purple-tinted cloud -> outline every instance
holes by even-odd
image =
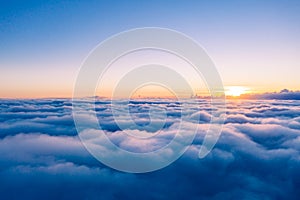
[[[260,99],[269,100],[273,99],[278,100],[300,100],[300,91],[291,91],[287,89],[284,89],[279,92],[268,93],[260,94],[247,94],[242,96],[249,99]]]

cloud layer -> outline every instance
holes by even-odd
[[[10,100],[2,99],[0,104],[0,191],[3,199],[157,199],[297,199],[300,195],[300,126],[300,102],[296,100],[255,100],[229,101],[227,107],[227,117],[222,134],[217,144],[211,153],[203,159],[198,159],[198,153],[210,121],[211,109],[207,100],[197,102],[197,108],[191,110],[189,125],[185,127],[187,131],[193,126],[198,126],[197,136],[188,151],[178,160],[169,166],[159,171],[143,174],[129,174],[116,171],[105,166],[92,157],[82,144],[78,138],[71,112],[72,107],[70,99]],[[130,102],[130,110],[132,119],[142,127],[150,123],[149,110],[154,109],[164,110],[166,114],[165,124],[157,137],[149,140],[138,141],[126,136],[112,118],[112,112],[107,101],[99,99],[96,104],[97,116],[101,125],[114,143],[127,150],[143,152],[152,151],[165,145],[173,138],[180,120],[180,104],[171,100],[154,100],[134,101]],[[144,129],[133,129],[129,127],[127,131],[133,134],[155,134],[156,130]],[[121,122],[125,124],[127,119],[120,118]],[[161,119],[151,119],[159,124]]]
[[[279,92],[266,93],[260,94],[248,94],[242,95],[242,97],[250,99],[264,99],[269,100],[273,99],[282,100],[300,100],[300,91],[291,91],[287,89],[284,89]]]

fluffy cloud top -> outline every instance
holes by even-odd
[[[127,174],[110,169],[100,163],[88,153],[78,138],[71,113],[72,106],[70,99],[43,99],[41,100],[0,100],[0,185],[1,199],[298,199],[300,195],[300,101],[294,100],[255,100],[229,101],[227,107],[227,117],[222,134],[217,144],[211,153],[203,159],[198,159],[198,152],[209,124],[211,111],[208,101],[199,101],[195,110],[190,113],[192,124],[199,127],[197,135],[193,143],[186,153],[178,160],[169,166],[159,171],[143,174]],[[154,106],[166,110],[167,118],[163,127],[159,134],[155,139],[139,142],[125,136],[113,119],[112,112],[106,100],[98,100],[96,104],[97,116],[101,125],[114,143],[127,150],[137,150],[141,152],[153,150],[166,144],[171,140],[181,116],[179,103],[169,100],[156,100],[134,101],[130,102],[130,109],[134,122],[142,126],[149,124],[149,110]],[[126,130],[138,134],[144,131],[150,134],[156,134],[155,130],[130,129]],[[125,118],[121,123],[127,123]]]

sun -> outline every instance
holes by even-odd
[[[245,87],[241,86],[227,86],[229,87],[225,87],[225,92],[226,96],[239,97],[240,95],[248,93],[249,89]]]

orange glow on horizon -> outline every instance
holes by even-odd
[[[3,88],[0,93],[0,98],[11,98],[9,99],[18,98],[30,99],[33,98],[72,98],[72,94],[73,90],[65,87],[65,88],[52,89],[44,90],[40,88],[15,88],[13,89]],[[246,98],[252,94],[259,94],[276,92],[280,92],[284,88],[276,89],[252,88],[243,86],[224,86],[226,98],[235,98],[233,99]],[[127,97],[134,98],[176,98],[176,96],[170,91],[164,88],[157,86],[146,86],[138,89]],[[112,91],[108,90],[103,90],[100,92],[96,92],[95,96],[98,96],[106,98],[111,98]],[[199,97],[205,97],[210,96],[209,91],[205,90],[195,90],[195,95]],[[184,96],[188,98],[191,97],[191,94],[184,94]],[[121,96],[120,98],[128,96]],[[298,91],[295,88],[294,91]]]

